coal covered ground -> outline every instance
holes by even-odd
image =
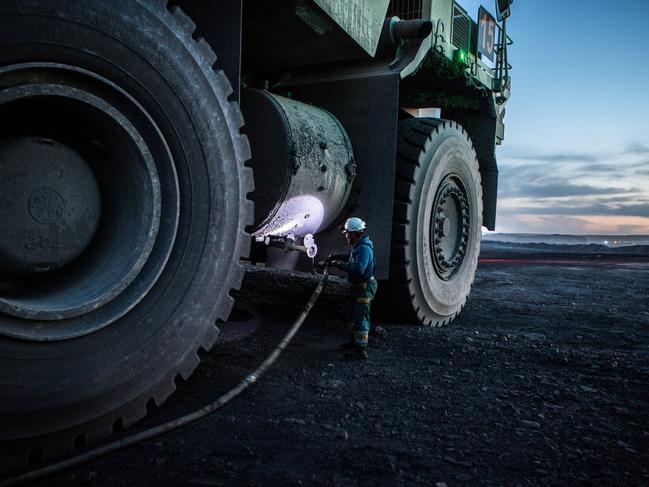
[[[374,323],[369,361],[346,361],[337,347],[347,338],[345,328],[327,303],[310,317],[276,366],[258,383],[219,412],[182,429],[38,482],[33,485],[180,485],[296,485],[363,486],[404,484],[441,485],[649,485],[649,253],[597,252],[544,251],[485,244],[472,292],[465,308],[453,324],[444,328],[427,328],[414,325]],[[263,306],[265,315],[247,322],[223,324],[222,340],[207,354],[197,372],[154,415],[125,433],[132,433],[192,411],[217,398],[259,364],[283,336],[316,283],[313,279],[302,282],[303,294],[287,296],[280,307]]]

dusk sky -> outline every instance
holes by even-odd
[[[514,0],[507,30],[514,42],[509,51],[512,81],[512,95],[507,105],[506,124],[506,139],[497,152],[500,172],[497,232],[565,233],[570,234],[649,234],[649,1],[641,0],[602,1]],[[475,20],[480,3],[494,13],[493,1],[459,0]]]

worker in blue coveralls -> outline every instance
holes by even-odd
[[[336,267],[347,273],[348,280],[351,285],[351,296],[353,300],[350,311],[349,320],[352,325],[352,356],[364,359],[368,358],[367,350],[370,327],[370,309],[377,290],[377,283],[375,276],[376,265],[372,241],[364,233],[366,226],[365,222],[357,217],[351,217],[345,223],[343,233],[348,244],[352,247],[350,252],[341,254],[333,254],[326,260],[332,267]]]

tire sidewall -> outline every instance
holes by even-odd
[[[416,263],[416,271],[418,275],[411,280],[411,292],[415,293],[418,302],[425,304],[416,312],[427,323],[454,316],[461,309],[469,293],[476,269],[481,235],[482,215],[482,194],[477,161],[472,145],[463,131],[455,123],[428,142],[420,160],[421,165],[415,176],[416,180],[414,186],[417,190],[412,198],[413,203],[412,214],[417,223],[411,227],[409,241],[415,244],[409,246],[410,253],[408,260]],[[441,182],[449,175],[457,175],[464,185],[469,204],[470,230],[466,253],[459,270],[447,280],[443,280],[437,275],[432,258],[432,243],[430,237],[431,218],[436,194]]]

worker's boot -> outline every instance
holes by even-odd
[[[368,355],[366,347],[360,347],[355,345],[347,351],[342,357],[348,360],[363,360],[368,359]]]

